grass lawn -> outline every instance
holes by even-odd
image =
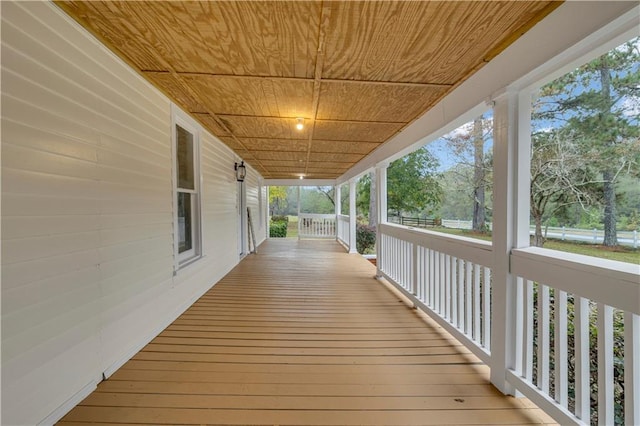
[[[287,234],[287,238],[297,238],[298,236],[298,217],[296,216],[288,216],[289,220],[288,223]]]
[[[634,249],[627,247],[621,247],[611,248],[595,245],[577,242],[571,242],[548,239],[544,246],[544,248],[601,258],[629,263],[640,264],[640,249]],[[447,228],[433,228],[434,231],[450,234],[491,241],[491,236],[487,234],[481,234],[466,230]]]

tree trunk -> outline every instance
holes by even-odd
[[[602,171],[604,183],[603,187],[604,209],[604,216],[603,220],[604,226],[604,237],[603,246],[614,246],[618,245],[616,223],[616,201],[615,190],[614,173],[610,170]]]
[[[474,173],[473,218],[472,227],[474,231],[481,232],[485,231],[485,178],[484,161],[483,148],[484,144],[482,124],[482,117],[474,118],[473,129],[474,157]]]
[[[604,237],[603,246],[617,246],[616,211],[615,182],[615,175],[612,170],[607,169],[602,172],[604,181],[603,190],[604,212]],[[606,60],[603,60],[600,70],[601,89],[603,114],[602,121],[607,119],[611,112],[611,83],[609,66]],[[607,145],[611,145],[616,142],[608,140]],[[606,121],[601,124],[606,127]]]
[[[369,220],[368,222],[369,226],[376,227],[377,225],[377,208],[376,187],[376,171],[370,173],[370,192],[369,215]]]
[[[542,230],[542,216],[540,215],[535,215],[534,213],[533,217],[535,225],[535,231],[534,235],[533,244],[536,247],[543,247],[545,241]]]

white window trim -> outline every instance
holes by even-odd
[[[202,129],[201,126],[179,108],[171,103],[171,109],[172,171],[172,202],[173,224],[174,266],[174,271],[176,272],[202,258],[202,233],[201,196],[202,181],[200,160],[201,161],[200,137]],[[179,126],[189,132],[193,135],[194,177],[195,190],[187,190],[181,189],[180,192],[187,192],[196,195],[195,200],[192,200],[192,208],[195,208],[194,219],[194,223],[192,228],[193,238],[193,249],[183,253],[179,253],[178,222],[178,192],[177,167],[177,142],[176,127]]]

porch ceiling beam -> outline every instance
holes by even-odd
[[[325,51],[325,37],[330,23],[331,7],[330,2],[323,2],[321,11],[320,24],[318,39],[318,48],[315,65],[313,93],[311,120],[309,124],[310,129],[308,133],[308,137],[307,158],[305,168],[305,175],[308,173],[309,163],[312,151],[312,145],[317,114],[320,97],[320,91],[322,75],[322,71],[324,63]]]
[[[385,81],[363,80],[353,80],[329,78],[323,78],[320,76],[319,80],[322,82],[342,84],[355,84],[378,85],[390,86],[415,87],[450,88],[453,84],[423,82]],[[190,77],[199,77],[197,76],[230,79],[248,79],[271,80],[299,82],[315,82],[317,79],[297,77],[275,76],[253,75],[218,74],[213,73],[176,71],[175,75]],[[163,74],[173,74],[173,72],[161,70],[140,70],[144,73]]]
[[[406,121],[391,121],[369,120],[355,120],[333,119],[328,119],[314,119],[315,122],[340,123],[345,123],[349,124],[353,123],[358,124],[362,123],[367,124],[406,124]],[[287,119],[295,119],[299,116],[278,116],[238,114],[217,113],[217,115],[222,118],[227,117],[259,118]],[[257,138],[255,137],[240,137],[243,138]],[[269,138],[272,139],[278,139],[276,138]]]

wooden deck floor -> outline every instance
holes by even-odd
[[[408,307],[387,287],[374,279],[375,268],[360,256],[347,254],[335,241],[270,240],[261,246],[259,255],[251,255],[141,351],[65,417],[59,424],[95,423],[108,424],[208,424],[322,425],[535,424],[548,423],[552,420],[527,400],[502,396],[488,381],[488,370],[460,344],[431,321]]]

